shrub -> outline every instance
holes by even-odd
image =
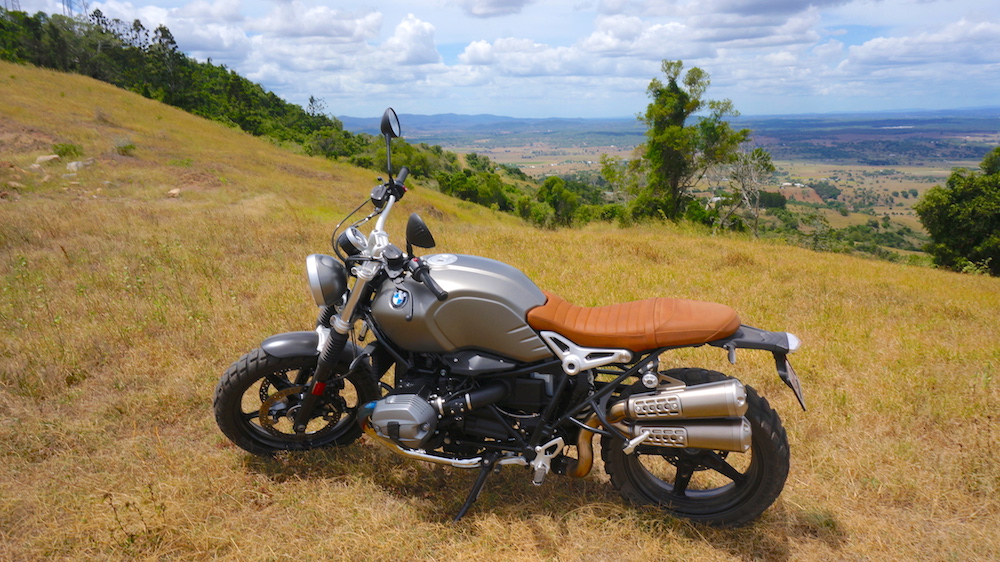
[[[125,138],[120,138],[115,141],[115,152],[122,156],[132,156],[136,148],[134,144],[131,139]]]
[[[70,143],[57,143],[52,146],[53,153],[58,155],[62,158],[73,158],[82,156],[83,152],[82,147],[78,145]]]

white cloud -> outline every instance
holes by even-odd
[[[333,49],[328,45],[306,39],[291,39],[266,36],[254,36],[252,40],[253,48],[242,67],[249,72],[262,72],[256,69],[275,67],[281,69],[281,74],[273,73],[271,77],[288,76],[291,83],[300,79],[290,77],[299,72],[334,72],[353,71],[358,56],[364,54],[365,48],[361,46]]]
[[[816,29],[821,20],[819,10],[809,9],[791,16],[778,18],[758,16],[745,17],[726,14],[692,17],[692,27],[698,30],[695,35],[698,40],[722,44],[729,43],[728,47],[748,49],[793,44],[814,44],[821,39]]]
[[[880,37],[850,48],[849,63],[864,66],[886,66],[915,65],[933,63],[968,64],[1000,64],[1000,22],[983,21],[973,22],[962,19],[936,32],[922,33],[908,37]]]
[[[271,36],[290,37],[323,37],[327,42],[354,43],[374,38],[378,33],[382,23],[382,14],[374,11],[358,14],[320,6],[309,7],[299,0],[288,2],[278,3],[270,13],[263,18],[249,21],[246,30]]]
[[[843,43],[837,40],[830,40],[824,43],[816,45],[813,49],[813,53],[819,61],[837,61],[841,60],[845,51]]]
[[[499,73],[508,76],[561,76],[587,72],[587,57],[581,52],[565,47],[554,47],[539,43],[530,39],[516,38],[502,38],[493,42],[490,50],[495,60],[494,66]]]
[[[360,115],[377,113],[403,99],[413,112],[506,113],[521,116],[631,115],[643,109],[647,83],[659,74],[660,59],[679,59],[712,75],[711,98],[730,98],[743,113],[885,108],[901,104],[930,107],[995,104],[1000,85],[1000,18],[980,0],[545,0],[389,0],[343,8],[323,0],[104,0],[91,3],[108,17],[130,22],[138,17],[150,31],[161,23],[169,26],[182,50],[202,60],[211,57],[295,103],[303,103],[311,95],[326,99],[331,112]],[[63,5],[55,0],[21,0],[22,10],[60,13]]]
[[[469,44],[459,56],[459,60],[462,64],[471,65],[492,65],[497,59],[491,43],[483,40],[478,40]]]
[[[397,63],[407,65],[432,64],[441,62],[441,57],[434,42],[434,26],[418,19],[412,14],[408,14],[404,20],[396,27],[394,35],[383,44],[382,49],[390,54]]]
[[[182,12],[183,18],[194,21],[202,21],[236,23],[246,20],[241,11],[242,3],[240,0],[218,0],[215,2],[209,2],[205,0],[197,0],[185,6]]]
[[[618,15],[597,18],[595,31],[580,42],[581,47],[592,53],[617,54],[625,54],[632,50],[635,43],[642,35],[646,27],[640,18],[632,16]]]
[[[666,23],[649,25],[636,17],[618,15],[599,19],[596,30],[577,44],[578,48],[592,55],[600,57],[638,57],[645,60],[708,58],[714,56],[714,49],[706,43],[697,41],[698,32],[681,22],[671,21]]]
[[[252,46],[251,42],[243,30],[238,27],[230,25],[207,24],[200,26],[181,26],[177,28],[171,27],[172,32],[176,29],[175,38],[179,45],[183,45],[184,50],[193,54],[196,58],[203,59],[211,58],[226,60],[241,60],[247,56]]]
[[[705,6],[715,12],[741,15],[746,16],[766,16],[779,15],[788,16],[800,13],[810,9],[823,8],[850,3],[850,0],[724,0],[715,0],[706,2]]]
[[[488,18],[516,14],[520,13],[527,4],[529,4],[534,0],[462,0],[460,3],[466,14],[474,17],[483,18]]]

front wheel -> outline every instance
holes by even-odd
[[[751,449],[744,454],[702,449],[679,449],[640,445],[633,454],[625,454],[621,439],[602,437],[602,457],[613,484],[625,499],[640,505],[656,505],[676,516],[715,526],[732,527],[749,523],[771,505],[781,492],[789,470],[789,449],[785,431],[776,412],[751,387],[746,386],[748,409],[745,416],[752,428]],[[663,373],[692,386],[731,378],[721,373],[699,369],[675,369]]]
[[[220,379],[216,389],[213,404],[217,424],[225,435],[238,446],[256,455],[270,455],[281,450],[303,450],[350,444],[360,436],[361,429],[357,419],[359,406],[379,398],[379,389],[366,364],[362,363],[347,377],[328,384],[304,432],[294,432],[293,425],[309,380],[317,365],[318,355],[277,358],[258,348],[246,354],[230,366]],[[341,364],[335,367],[335,374],[345,374],[349,365]]]

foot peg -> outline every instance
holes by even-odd
[[[650,433],[646,432],[642,432],[640,435],[628,441],[623,448],[624,453],[628,455],[632,454],[639,445],[649,438]]]
[[[534,460],[531,461],[530,465],[534,470],[534,475],[531,483],[537,486],[542,484],[545,477],[551,469],[552,465],[552,460],[561,453],[565,445],[564,441],[560,436],[545,444],[535,448],[536,455]]]

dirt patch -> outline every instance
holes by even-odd
[[[26,184],[32,182],[32,178],[29,172],[13,163],[8,161],[0,161],[0,200],[14,200],[18,198],[18,192],[25,189]]]
[[[327,172],[323,172],[311,169],[300,167],[281,162],[273,164],[276,168],[290,175],[298,177],[321,180],[327,180],[331,175]]]
[[[222,182],[218,175],[206,172],[198,171],[190,171],[181,175],[177,183],[179,187],[185,190],[192,190],[196,191],[214,188],[222,186]]]
[[[56,143],[57,139],[41,131],[20,125],[8,119],[0,118],[0,152],[10,156],[23,155],[41,151],[51,151],[52,145]]]
[[[427,216],[439,221],[446,222],[450,221],[453,217],[449,214],[447,214],[430,204],[420,206],[417,212],[422,216]]]
[[[824,202],[822,198],[811,188],[785,187],[787,188],[782,188],[781,193],[785,195],[790,200],[811,203],[823,204]]]

